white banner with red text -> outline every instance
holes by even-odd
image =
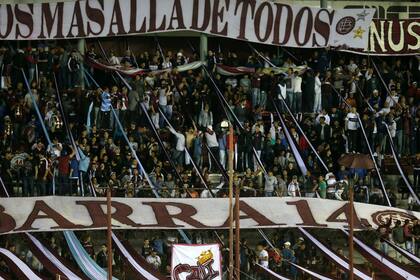
[[[171,280],[204,279],[222,280],[221,256],[220,251],[219,244],[190,245],[188,244],[174,244],[172,247]]]
[[[367,47],[369,26],[374,14],[374,9],[323,9],[311,7],[298,6],[259,0],[250,1],[240,0],[113,0],[102,1],[96,0],[84,1],[75,1],[21,4],[0,4],[0,38],[4,40],[37,40],[105,37],[180,31],[192,31],[259,43],[308,48],[330,46],[337,47],[345,45],[349,47],[363,49]]]
[[[105,229],[107,225],[106,208],[106,198],[70,197],[48,196],[50,197],[16,198],[0,198],[0,234],[20,232],[27,232],[69,230],[84,230]],[[228,206],[228,198],[193,199],[118,198],[112,198],[112,228],[117,229],[225,229],[229,227]],[[347,218],[350,214],[347,202],[341,201],[312,198],[272,197],[274,198],[241,198],[240,203],[241,219],[240,224],[242,228],[310,227],[343,229],[347,229]],[[355,215],[355,229],[363,229],[370,226],[374,228],[390,219],[411,220],[420,218],[420,213],[396,208],[360,203],[355,203],[354,211]]]

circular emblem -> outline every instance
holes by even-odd
[[[355,22],[356,22],[355,18],[350,16],[346,16],[339,20],[336,26],[336,31],[338,34],[345,35],[351,32],[355,26]]]
[[[416,219],[416,217],[407,213],[398,211],[390,210],[386,210],[382,211],[376,212],[372,214],[372,221],[378,226],[385,223],[390,219],[392,219],[392,221],[399,220],[400,220],[403,225],[405,220],[409,220],[411,221],[415,219]]]

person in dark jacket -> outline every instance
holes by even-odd
[[[325,117],[321,116],[319,120],[319,124],[315,127],[317,138],[320,144],[323,143],[328,143],[330,139],[331,135],[331,128],[325,121]]]
[[[107,261],[108,255],[106,243],[101,246],[101,250],[97,253],[96,257],[96,261],[99,266],[103,268],[106,268],[107,266]]]
[[[248,168],[253,169],[253,162],[252,157],[253,159],[252,146],[252,136],[251,129],[249,125],[249,122],[245,122],[244,126],[244,130],[239,134],[237,142],[238,146],[238,170],[240,171],[244,171]]]

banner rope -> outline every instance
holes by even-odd
[[[15,254],[8,250],[0,247],[0,255],[1,255],[15,265],[15,267],[10,267],[11,269],[15,271],[19,270],[23,275],[21,275],[25,277],[29,280],[42,280],[27,264],[15,255]]]
[[[31,234],[29,233],[25,233],[28,238],[30,241],[38,251],[41,254],[53,264],[63,275],[64,276],[70,280],[80,280],[82,279],[78,276],[70,269],[65,265],[51,252],[36,238]]]
[[[404,182],[411,193],[411,194],[416,201],[416,203],[420,205],[420,201],[418,196],[414,190],[413,189],[408,179],[405,175],[403,170],[400,164],[399,157],[399,156],[395,151],[394,144],[389,127],[387,123],[383,122],[382,124],[385,126],[390,143],[390,146],[393,157],[398,169],[401,176]]]
[[[395,243],[389,240],[384,239],[385,242],[387,243],[397,251],[402,254],[408,259],[417,264],[420,265],[420,258],[408,251],[402,248]]]
[[[295,143],[293,138],[290,133],[288,128],[283,118],[278,109],[278,108],[273,99],[271,99],[272,102],[276,112],[279,118],[288,142],[290,146],[297,163],[303,176],[305,176],[306,175],[308,170],[304,161]]]

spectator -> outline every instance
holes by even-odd
[[[288,196],[294,197],[301,196],[299,184],[296,176],[295,174],[292,178],[292,181],[289,183],[288,188]]]

